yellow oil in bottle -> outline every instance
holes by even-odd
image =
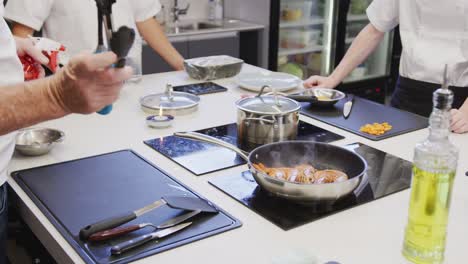
[[[436,173],[425,171],[415,166],[413,169],[413,174],[408,223],[405,232],[405,236],[403,248],[403,255],[409,260],[414,263],[421,264],[435,263],[443,263],[445,245],[446,233],[452,188],[455,174],[455,171],[440,171]]]

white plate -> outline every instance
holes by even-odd
[[[239,75],[236,79],[238,85],[242,88],[252,91],[259,92],[263,86],[268,85],[275,89],[279,92],[282,92],[294,89],[298,87],[302,84],[302,80],[296,76],[285,73],[277,72],[264,71],[260,71],[256,73],[246,73]]]

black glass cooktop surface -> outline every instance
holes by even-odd
[[[412,163],[410,162],[360,143],[357,143],[346,146],[362,156],[368,162],[368,167],[367,176],[359,187],[352,194],[333,203],[329,202],[321,202],[306,204],[299,204],[271,195],[259,187],[249,171],[234,175],[226,175],[210,180],[211,184],[284,230],[288,230],[353,207],[361,205],[408,188],[410,187]]]
[[[197,176],[245,164],[246,162],[234,152],[228,149],[208,143],[172,136],[162,138],[158,138],[144,141],[145,144],[182,166]],[[301,121],[300,120],[297,140],[311,140],[319,142],[331,142],[345,138],[344,137],[323,129]],[[237,124],[230,124],[221,126],[195,131],[221,139],[232,144],[237,145]]]
[[[184,85],[180,86],[173,87],[174,91],[191,93],[192,94],[197,95],[201,95],[214,93],[223,92],[227,91],[227,88],[224,87],[219,85],[212,82],[203,82],[205,83],[200,83]]]

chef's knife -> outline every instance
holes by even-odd
[[[350,116],[354,102],[354,95],[349,95],[350,99],[344,104],[343,109],[343,115],[346,120],[349,116]]]
[[[111,229],[131,221],[144,214],[162,206],[166,204],[172,208],[179,209],[194,211],[195,210],[201,210],[204,212],[217,212],[218,210],[208,202],[197,197],[189,197],[167,196],[153,203],[135,211],[129,212],[125,214],[100,221],[96,223],[87,226],[80,230],[80,234],[79,235],[82,240],[87,240],[91,235],[101,231]]]
[[[191,225],[192,221],[187,223],[185,223],[169,228],[165,229],[148,234],[140,236],[116,245],[111,248],[111,255],[119,255],[131,249],[144,244],[155,239],[160,239],[167,236],[179,231]]]
[[[156,229],[163,229],[175,226],[197,215],[203,211],[200,210],[195,210],[170,219],[167,221],[157,226],[150,223],[145,223],[134,225],[118,227],[112,229],[106,230],[92,234],[88,239],[90,241],[103,241],[107,240],[124,235],[137,230],[148,227],[152,227]]]

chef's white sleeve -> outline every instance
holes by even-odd
[[[373,0],[369,7],[368,7],[366,12],[370,22],[377,29],[382,32],[387,32],[391,30],[396,27],[399,23],[399,4],[400,0]],[[411,0],[402,0],[405,1],[413,1]]]
[[[161,5],[159,0],[133,0],[129,1],[132,6],[134,14],[135,20],[137,22],[141,22],[146,20],[157,15],[161,10]]]
[[[32,28],[37,31],[41,30],[42,25],[49,15],[54,2],[54,0],[8,0],[7,4],[5,8],[5,13],[4,15],[5,19],[19,23],[27,26]]]

